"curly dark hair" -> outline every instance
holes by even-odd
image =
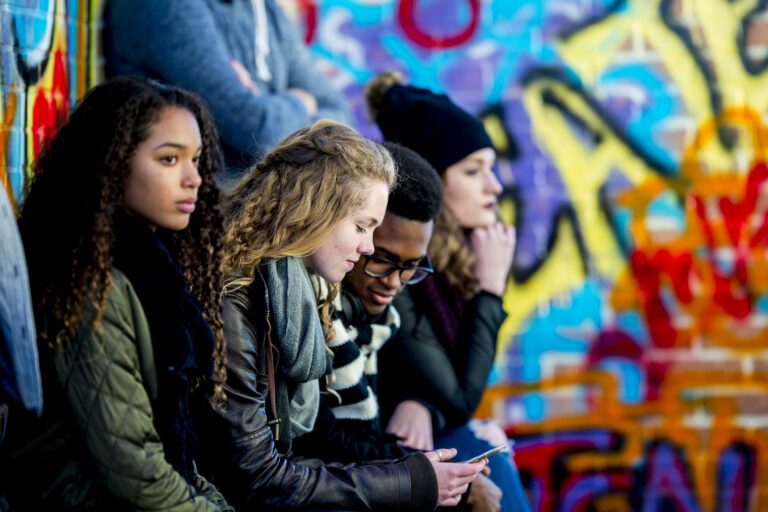
[[[177,107],[189,110],[196,119],[203,139],[198,171],[202,179],[195,210],[186,229],[162,234],[168,248],[174,254],[191,290],[203,306],[204,316],[215,333],[213,392],[214,404],[224,400],[223,384],[226,377],[226,352],[223,339],[220,303],[223,236],[223,218],[219,206],[219,191],[213,178],[224,165],[214,121],[201,99],[188,92],[153,80],[135,77],[120,77],[92,88],[79,103],[67,122],[44,149],[34,165],[34,178],[19,219],[30,275],[30,283],[41,338],[54,348],[60,348],[89,320],[93,329],[99,329],[111,284],[110,273],[113,265],[114,217],[119,209],[131,158],[166,108]]]
[[[391,154],[395,163],[398,174],[398,183],[390,193],[387,206],[387,210],[401,217],[423,223],[436,220],[441,211],[443,199],[443,186],[440,177],[431,164],[413,150],[394,142],[383,142],[382,144]]]

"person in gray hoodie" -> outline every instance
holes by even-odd
[[[283,137],[321,118],[327,118],[350,124],[351,114],[344,95],[334,89],[313,60],[297,29],[273,0],[107,0],[104,14],[104,39],[107,76],[130,74],[155,78],[197,93],[206,100],[214,116],[221,138],[229,174],[236,174],[257,161]]]

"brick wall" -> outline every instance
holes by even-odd
[[[764,0],[368,0],[284,0],[326,69],[354,106],[359,129],[373,138],[379,134],[365,118],[361,93],[364,83],[381,70],[399,68],[417,85],[444,91],[485,120],[503,157],[498,169],[505,185],[504,216],[516,225],[519,241],[505,303],[509,316],[499,340],[498,360],[482,413],[501,419],[516,439],[516,457],[536,510],[683,510],[688,511],[767,510],[768,359],[765,348],[768,319],[766,116],[768,104],[768,17]],[[64,116],[65,107],[98,77],[98,3],[84,1],[0,2],[2,54],[0,73],[0,178],[18,198],[38,143]]]

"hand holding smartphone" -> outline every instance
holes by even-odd
[[[509,447],[505,442],[492,448],[467,460],[463,461],[463,463],[474,463],[497,453],[508,451]]]

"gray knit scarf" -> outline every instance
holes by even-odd
[[[295,391],[291,397],[289,407],[292,437],[294,438],[313,429],[319,406],[319,380],[331,367],[330,357],[325,347],[324,334],[317,311],[317,304],[311,281],[302,260],[295,257],[288,257],[277,260],[272,260],[264,263],[265,277],[269,292],[270,304],[275,324],[273,327],[280,357],[277,370],[296,384]]]

